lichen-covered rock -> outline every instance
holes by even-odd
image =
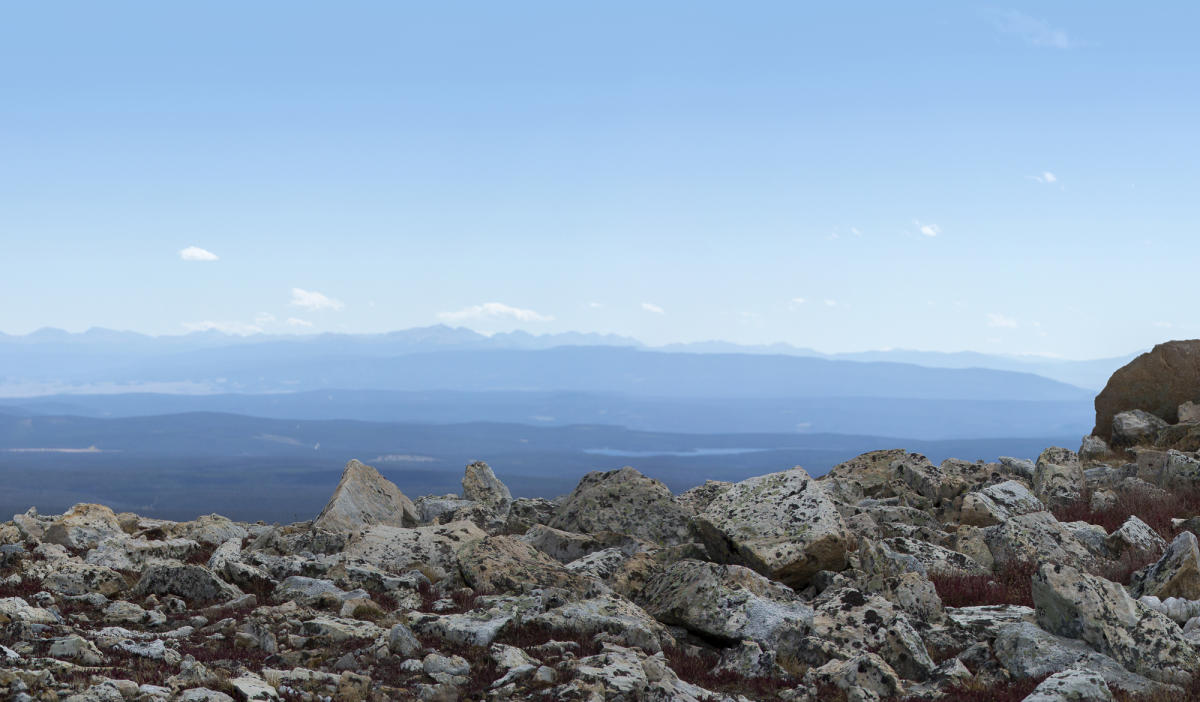
[[[1095,564],[1095,558],[1089,550],[1075,535],[1072,531],[1059,522],[1048,512],[1036,512],[1012,518],[1002,524],[984,528],[984,539],[997,565],[1013,562],[1026,562],[1030,563],[1047,562],[1062,563],[1087,569]]]
[[[833,501],[826,495],[821,484],[798,467],[791,470],[752,478],[738,483],[712,501],[696,521],[709,553],[723,561],[744,565],[792,587],[804,587],[816,572],[823,570],[838,571],[846,568],[846,553],[854,541]]]
[[[526,542],[538,550],[563,563],[569,563],[595,551],[601,550],[605,546],[593,535],[570,532],[543,525],[535,525],[520,537],[522,541]]]
[[[1148,525],[1136,516],[1130,516],[1122,525],[1106,538],[1106,545],[1110,553],[1117,557],[1126,553],[1145,554],[1155,554],[1162,553],[1167,547],[1167,542]]]
[[[331,498],[313,523],[315,528],[333,531],[350,531],[374,525],[412,527],[418,525],[419,517],[413,502],[401,492],[397,486],[384,478],[375,469],[356,460],[351,460],[345,467],[340,481]]]
[[[1050,507],[1069,504],[1079,500],[1085,485],[1085,477],[1078,455],[1068,449],[1057,447],[1051,447],[1042,452],[1037,461],[1033,478],[1033,493],[1041,502]]]
[[[655,653],[676,642],[666,628],[641,608],[618,596],[610,594],[604,594],[597,597],[575,602],[570,602],[530,618],[530,622],[547,626],[553,630],[575,631],[582,633],[601,631],[610,632],[620,645],[639,648],[649,653]]]
[[[662,544],[677,544],[693,540],[689,512],[676,502],[669,489],[660,482],[649,478],[632,468],[626,467],[615,471],[587,473],[558,509],[550,526],[560,530],[583,533],[614,532],[633,536]]]
[[[461,573],[466,583],[474,589],[490,592],[526,592],[541,588],[562,588],[578,594],[593,592],[604,588],[599,582],[589,577],[568,570],[562,564],[515,537],[507,536],[490,536],[467,544],[459,550],[458,557]]]
[[[462,480],[463,496],[467,499],[493,508],[499,512],[506,514],[512,502],[512,496],[509,490],[496,476],[488,464],[480,461],[471,463],[466,467],[464,476]]]
[[[810,690],[822,685],[831,686],[844,692],[849,702],[872,702],[899,697],[904,693],[904,685],[896,671],[876,653],[864,652],[845,660],[833,660],[818,668],[810,670],[804,677],[804,683]]]
[[[1167,427],[1168,423],[1162,419],[1139,408],[1118,413],[1112,417],[1112,435],[1111,439],[1114,446],[1128,447],[1143,444],[1152,444],[1161,430]]]
[[[1185,638],[1174,622],[1133,599],[1122,586],[1064,565],[1044,564],[1033,577],[1033,597],[1039,625],[1048,632],[1085,641],[1100,653],[1110,656],[1128,669],[1160,682],[1183,684],[1200,664],[1200,656]]]
[[[354,538],[344,551],[344,556],[352,561],[364,562],[390,573],[400,574],[415,568],[431,571],[438,578],[458,578],[459,566],[457,551],[468,544],[486,537],[486,533],[473,523],[464,520],[441,525],[412,528],[377,525],[369,528]]]
[[[51,524],[45,531],[42,540],[46,542],[61,545],[70,549],[83,550],[94,548],[102,542],[110,538],[124,536],[120,523],[111,509],[103,505],[82,503],[74,506]]]
[[[127,583],[123,575],[108,567],[71,561],[61,561],[48,565],[42,579],[42,585],[48,590],[62,595],[75,596],[96,593],[106,596],[111,596],[126,589]]]
[[[936,500],[952,496],[962,487],[957,484],[952,487],[946,484],[946,476],[939,467],[935,466],[924,456],[899,449],[891,449],[866,453],[836,466],[821,478],[830,497],[843,504],[853,505],[866,498],[877,499],[898,498],[902,504],[923,509],[932,506]]]
[[[1073,668],[1053,674],[1041,683],[1022,702],[1111,702],[1115,699],[1104,680],[1099,674],[1086,669]]]
[[[1002,523],[1013,517],[1045,510],[1045,507],[1029,489],[1020,482],[1011,480],[989,486],[976,492],[971,492],[964,495],[959,520],[961,524],[984,527]]]
[[[698,514],[704,511],[714,499],[732,487],[733,483],[724,481],[706,480],[703,484],[692,488],[681,493],[675,498],[677,502],[682,505],[692,514]]]
[[[38,624],[54,624],[58,622],[58,618],[51,611],[38,607],[31,606],[24,600],[18,597],[0,598],[0,625],[12,622],[26,622]]]
[[[1079,456],[1082,461],[1097,461],[1106,458],[1112,451],[1104,439],[1092,435],[1084,436],[1081,442],[1081,446],[1078,452]]]
[[[651,578],[636,599],[650,615],[662,622],[683,627],[702,636],[732,644],[742,640],[751,640],[780,651],[791,652],[799,639],[806,635],[814,613],[791,589],[767,579],[752,570],[734,565],[721,565],[692,560],[680,560]]]
[[[637,649],[605,644],[599,654],[580,659],[571,666],[574,680],[555,689],[558,699],[594,699],[609,702],[702,702],[716,697],[712,692],[680,680],[661,654],[649,655]]]
[[[206,567],[200,565],[162,563],[149,566],[134,587],[134,592],[139,595],[174,595],[195,603],[230,601],[244,594],[236,587],[222,580]]]
[[[1200,600],[1200,548],[1196,535],[1189,531],[1183,531],[1172,541],[1158,561],[1143,572],[1136,575],[1131,588],[1136,596],[1150,595],[1163,599],[1170,597],[1177,597],[1190,600]]]
[[[1035,679],[1073,668],[1081,668],[1097,673],[1110,686],[1130,694],[1143,695],[1158,690],[1162,685],[1128,670],[1115,660],[1094,650],[1084,641],[1055,635],[1040,628],[1031,621],[1019,621],[1000,625],[996,631],[991,651],[1014,679]]]
[[[943,573],[969,575],[986,574],[988,570],[972,559],[959,552],[919,540],[901,537],[885,539],[881,543],[884,556],[892,560],[903,561],[909,565],[908,570],[925,575],[933,573]]]
[[[191,539],[176,538],[164,540],[151,540],[124,537],[107,539],[86,553],[85,561],[90,564],[104,566],[118,570],[133,571],[140,570],[153,561],[162,560],[180,560],[199,549],[199,544]]]
[[[832,643],[849,655],[875,651],[904,678],[918,681],[927,679],[936,667],[929,655],[921,638],[906,615],[886,599],[873,595],[869,596],[854,588],[844,588],[822,594],[811,624],[811,631],[819,640]]]

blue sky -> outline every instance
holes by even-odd
[[[46,325],[81,331],[93,325],[170,335],[207,327],[246,332],[380,331],[444,322],[490,331],[596,331],[629,334],[651,343],[711,339],[751,343],[784,341],[832,352],[895,347],[1097,357],[1125,353],[1169,338],[1200,337],[1196,306],[1200,98],[1194,3],[1039,2],[710,3],[702,2],[311,3],[7,3],[0,11],[0,331],[21,334]]]

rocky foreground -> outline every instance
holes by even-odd
[[[557,500],[514,499],[486,463],[467,465],[461,495],[409,498],[370,467],[351,460],[327,506],[313,521],[287,525],[237,523],[216,515],[175,523],[80,503],[63,515],[19,514],[0,528],[0,697],[21,701],[117,702],[124,700],[759,700],[1186,700],[1200,696],[1200,455],[1177,447],[1200,436],[1200,411],[1193,405],[1176,410],[1176,425],[1139,411],[1116,414],[1106,439],[1086,437],[1080,452],[1050,447],[1035,461],[1004,458],[993,464],[948,460],[939,466],[901,449],[864,454],[814,480],[800,467],[735,483],[710,482],[678,495],[631,468],[587,474],[571,494]]]

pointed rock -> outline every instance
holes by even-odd
[[[506,513],[512,502],[512,496],[509,490],[495,475],[487,463],[480,461],[471,463],[467,466],[462,480],[463,498],[497,508]]]
[[[412,501],[402,493],[396,485],[384,478],[375,469],[356,460],[352,460],[347,463],[340,481],[331,498],[314,522],[314,527],[330,531],[350,531],[363,527],[377,525],[410,527],[418,525],[418,513]]]

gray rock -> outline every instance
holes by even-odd
[[[404,528],[382,525],[373,526],[356,536],[346,548],[344,554],[351,561],[361,561],[390,573],[401,574],[415,568],[434,573],[438,579],[448,577],[457,578],[459,571],[458,549],[472,542],[487,537],[486,533],[473,523],[464,520],[441,525],[412,528]]]
[[[1147,694],[1161,688],[1159,684],[1127,670],[1111,657],[1098,653],[1083,641],[1055,635],[1043,630],[1030,621],[1018,621],[998,626],[992,648],[995,657],[1015,679],[1039,678],[1073,668],[1082,668],[1099,674],[1109,686],[1137,695]]]
[[[1006,456],[1002,456],[997,459],[1003,467],[1010,473],[1028,479],[1032,479],[1036,468],[1035,462],[1029,459],[1016,458]]]
[[[1035,689],[1023,702],[1111,702],[1115,699],[1104,680],[1099,674],[1088,670],[1073,668],[1055,673],[1038,685]]]
[[[179,564],[161,563],[148,567],[134,587],[134,592],[139,595],[175,595],[193,603],[216,602],[223,602],[235,599],[243,594],[238,588],[222,580],[204,566]]]
[[[565,604],[533,617],[529,621],[545,625],[553,629],[584,632],[603,631],[614,632],[613,638],[621,645],[639,648],[650,653],[658,653],[665,646],[673,645],[675,641],[665,627],[636,605],[616,595],[606,594],[593,598]]]
[[[1190,600],[1200,600],[1200,545],[1195,534],[1184,530],[1173,540],[1159,560],[1145,571],[1136,575],[1132,584],[1131,589],[1136,596],[1150,595],[1163,599],[1170,597],[1177,597]]]
[[[712,501],[696,522],[709,553],[721,560],[747,566],[768,577],[794,587],[806,586],[814,574],[821,570],[840,571],[846,567],[846,554],[854,540],[835,504],[826,494],[821,483],[814,480],[801,467],[787,471],[756,477],[737,483]]]
[[[403,658],[414,658],[424,649],[410,629],[402,623],[397,623],[390,630],[388,634],[388,647],[391,652]]]
[[[417,526],[419,518],[415,506],[394,484],[384,478],[375,469],[352,459],[345,467],[340,481],[331,498],[314,522],[315,528],[333,531],[351,531],[374,525],[405,527]]]
[[[485,462],[473,462],[466,467],[464,476],[462,480],[463,496],[467,499],[493,508],[502,513],[506,514],[512,502],[512,496],[509,490],[495,475],[491,468]]]
[[[814,613],[791,589],[767,579],[752,570],[739,566],[708,563],[692,560],[682,560],[671,565],[648,581],[638,597],[638,604],[657,620],[682,627],[703,636],[733,643],[749,639],[784,653],[794,651],[798,641],[808,633]]]
[[[1116,557],[1126,553],[1143,554],[1160,554],[1167,548],[1167,542],[1148,525],[1136,516],[1131,516],[1106,539],[1106,545],[1109,551]]]
[[[1084,436],[1081,442],[1081,446],[1078,453],[1081,460],[1088,461],[1102,460],[1109,455],[1111,451],[1107,443],[1102,438],[1092,435]]]
[[[984,540],[997,565],[1012,562],[1054,562],[1089,568],[1095,564],[1095,557],[1073,532],[1055,519],[1049,512],[1037,512],[1013,517],[1002,524],[984,528]]]
[[[1012,480],[989,486],[977,492],[966,493],[963,498],[959,521],[963,524],[984,527],[1002,523],[1013,517],[1040,511],[1045,511],[1045,507],[1029,489],[1019,482]]]
[[[1157,681],[1168,683],[1185,683],[1200,663],[1200,656],[1185,638],[1177,625],[1165,616],[1134,600],[1122,586],[1064,565],[1044,564],[1033,577],[1033,597],[1039,625],[1048,632],[1085,641],[1100,653],[1110,656],[1126,668]]]
[[[94,548],[106,539],[125,536],[113,511],[104,505],[81,503],[74,506],[51,524],[46,530],[42,540],[48,543],[57,544],[71,549],[82,550]]]
[[[833,660],[818,668],[810,670],[805,676],[803,680],[807,687],[830,686],[846,693],[847,699],[856,702],[875,702],[879,700],[898,698],[903,695],[905,689],[902,681],[893,668],[880,656],[870,652],[864,652],[845,660]]]
[[[668,545],[683,543],[694,540],[690,526],[690,513],[676,502],[669,489],[659,481],[648,478],[632,468],[626,467],[615,471],[587,473],[558,509],[550,526],[560,530],[584,533],[614,532]]]
[[[936,667],[929,655],[921,638],[907,616],[890,602],[878,596],[869,596],[854,588],[843,588],[830,593],[823,593],[812,621],[811,632],[819,640],[837,645],[844,657],[875,651],[904,678],[918,681],[928,679]]]
[[[1112,440],[1114,445],[1121,446],[1130,446],[1142,444],[1152,444],[1160,431],[1168,426],[1166,421],[1148,412],[1138,409],[1134,409],[1118,413],[1112,417]]]
[[[1085,485],[1083,470],[1077,454],[1065,448],[1053,447],[1045,450],[1039,457],[1035,468],[1033,480],[1033,493],[1043,503],[1052,508],[1079,500]]]

